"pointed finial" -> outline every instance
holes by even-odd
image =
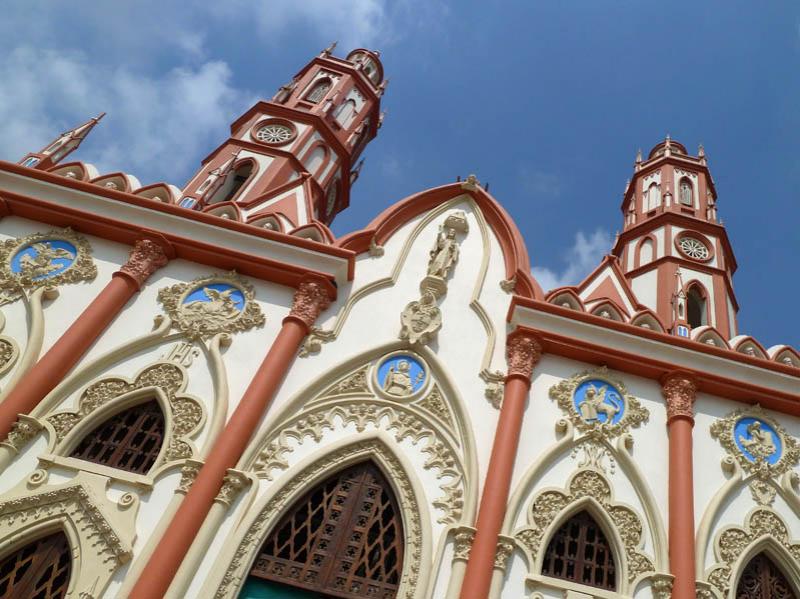
[[[93,117],[92,120],[96,123],[100,121],[107,113],[105,112],[101,112],[97,117]]]
[[[378,128],[381,128],[386,117],[387,113],[385,110],[380,113],[378,121]]]
[[[328,57],[326,56],[330,56],[335,49],[338,43],[338,41],[333,41],[329,46],[322,51],[322,55]]]
[[[642,162],[642,151],[640,147],[637,151],[636,158],[636,163],[639,164]]]
[[[704,157],[705,155],[704,147],[702,143],[700,143],[698,147],[698,156],[700,157]]]
[[[475,174],[471,174],[467,176],[465,181],[461,184],[461,188],[465,190],[476,190],[480,186],[480,182]]]

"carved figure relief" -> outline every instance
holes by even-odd
[[[578,430],[593,437],[602,438],[613,438],[641,425],[648,420],[649,414],[632,395],[628,394],[623,383],[609,378],[607,369],[604,367],[597,370],[584,372],[562,381],[550,389],[550,396],[568,416]]]
[[[3,241],[0,245],[0,286],[3,290],[0,302],[7,303],[16,299],[22,291],[45,286],[55,286],[65,283],[74,283],[93,279],[98,272],[91,258],[91,249],[87,240],[70,229],[61,229]]]
[[[406,397],[414,394],[424,386],[426,378],[426,368],[421,360],[409,354],[397,354],[387,358],[381,362],[377,369],[377,379],[380,389],[392,396],[401,397]]]
[[[253,286],[234,272],[223,274],[217,274],[164,288],[159,291],[158,298],[176,328],[184,332],[190,339],[207,338],[219,333],[245,331],[264,324],[265,318],[254,298]]]
[[[451,269],[458,260],[459,254],[459,247],[456,238],[456,231],[452,227],[446,230],[440,229],[436,242],[433,248],[430,252],[430,256],[427,273],[428,275],[440,277],[446,279]]]

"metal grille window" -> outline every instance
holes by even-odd
[[[59,532],[39,539],[17,550],[0,561],[0,596],[4,599],[60,599],[66,596],[71,572],[71,553],[68,540],[63,532]]]
[[[556,531],[547,548],[541,574],[612,591],[616,590],[615,561],[609,544],[602,530],[595,521],[587,512],[583,511],[572,517]]]
[[[326,78],[319,81],[313,86],[305,98],[308,102],[317,103],[323,99],[332,86],[331,80]]]
[[[70,455],[73,457],[139,474],[146,474],[154,464],[163,443],[165,427],[164,415],[156,399],[136,405],[113,416],[98,426],[85,437]]]
[[[761,553],[754,557],[748,564],[743,572],[736,590],[736,599],[798,599],[789,582],[783,573],[765,554]]]
[[[276,526],[260,551],[251,571],[251,577],[285,584],[321,593],[319,597],[391,599],[395,597],[402,571],[403,545],[403,529],[400,511],[391,489],[378,469],[368,462],[350,468],[324,481],[297,502]]]

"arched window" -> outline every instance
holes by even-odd
[[[311,153],[306,160],[306,170],[314,176],[320,176],[320,169],[325,162],[325,159],[327,155],[327,149],[323,146],[317,146]]]
[[[351,123],[355,116],[356,112],[356,104],[354,100],[350,99],[341,104],[336,114],[336,119],[343,128],[347,128]]]
[[[71,572],[71,552],[68,539],[63,532],[58,532],[29,543],[0,561],[0,596],[4,599],[60,599],[66,596]]]
[[[306,95],[305,100],[312,103],[318,103],[324,98],[332,85],[330,78],[324,78],[317,81]]]
[[[235,198],[240,190],[252,175],[254,168],[254,162],[251,160],[246,160],[238,166],[226,176],[225,180],[221,186],[214,194],[212,200],[208,203],[216,203],[229,201]]]
[[[687,206],[694,206],[693,193],[693,187],[691,181],[687,178],[682,178],[679,185],[679,195],[680,203]]]
[[[556,531],[547,548],[542,568],[542,574],[548,576],[611,591],[616,591],[616,574],[615,561],[609,544],[601,528],[585,510],[572,517]]]
[[[648,238],[643,241],[642,242],[639,248],[639,257],[638,265],[641,266],[647,264],[653,260],[654,256],[654,248],[652,240]]]
[[[146,474],[152,467],[160,451],[163,442],[165,429],[164,415],[157,400],[153,399],[145,403],[138,404],[112,416],[85,436],[72,453],[71,457],[77,458],[139,474]]]
[[[763,553],[759,553],[747,565],[740,578],[735,595],[736,599],[799,599],[784,573]]]
[[[688,291],[686,300],[687,308],[687,320],[692,329],[707,324],[707,317],[706,302],[703,292],[696,286],[691,286]]]
[[[262,547],[239,597],[251,599],[267,597],[291,597],[386,598],[395,597],[402,571],[403,549],[403,531],[401,515],[392,490],[378,469],[370,462],[364,462],[330,477],[297,501],[276,525]]]
[[[645,202],[645,211],[653,210],[660,205],[661,197],[660,187],[657,183],[653,182],[648,188],[647,194]]]

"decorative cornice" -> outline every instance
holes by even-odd
[[[310,330],[320,313],[330,305],[331,299],[325,284],[320,281],[314,280],[306,280],[301,283],[294,295],[292,307],[287,318],[293,318],[302,321]]]
[[[145,282],[154,272],[168,263],[169,259],[161,245],[149,239],[141,239],[136,241],[134,246],[129,255],[128,261],[120,268],[119,272],[130,277],[140,288]]]
[[[515,376],[521,376],[529,380],[532,374],[533,369],[540,359],[542,352],[542,348],[539,342],[532,336],[523,333],[515,332],[508,337],[507,343],[506,354],[508,366],[508,377]]]
[[[668,423],[678,417],[684,417],[694,421],[694,412],[693,405],[696,399],[697,383],[691,376],[685,373],[676,372],[669,374],[662,378],[661,382],[662,388],[662,394],[667,404],[667,419]]]

